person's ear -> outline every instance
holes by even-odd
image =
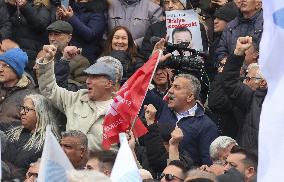
[[[253,54],[253,58],[256,60],[258,60],[259,56],[259,52],[257,51],[256,50]]]
[[[263,89],[267,88],[267,84],[266,79],[265,81],[264,79],[260,81],[260,83],[259,87]]]
[[[245,171],[245,178],[248,179],[249,179],[256,175],[256,173],[255,168],[251,166],[252,167],[248,167]]]
[[[80,156],[82,159],[87,151],[85,147],[81,146],[80,151]]]
[[[258,1],[256,4],[256,5],[255,9],[258,10],[262,8],[262,2],[259,0]]]
[[[193,94],[189,94],[186,99],[186,100],[188,103],[192,101],[194,99],[194,95]]]
[[[105,83],[105,88],[108,88],[106,89],[111,88],[112,88],[114,84],[112,80],[107,80]]]
[[[68,34],[68,42],[70,42],[72,38],[72,34]]]
[[[104,170],[103,172],[105,175],[110,177],[111,173],[112,172],[108,170]]]

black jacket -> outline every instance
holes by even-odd
[[[46,30],[47,26],[51,23],[51,10],[43,5],[34,5],[32,0],[27,0],[27,4],[19,9],[19,15],[15,6],[8,5],[9,11],[11,17],[10,19],[12,23],[12,39],[16,41],[25,52],[27,52],[29,59],[29,63],[26,69],[29,73],[32,73],[32,68],[34,64],[37,53],[41,50],[43,45],[48,42],[48,38]]]
[[[11,36],[11,23],[9,19],[9,15],[8,10],[6,4],[4,0],[0,0],[0,18],[1,16],[0,21],[0,38],[4,39],[7,38]]]
[[[239,128],[243,125],[244,121],[244,115],[239,108],[235,106],[233,102],[226,93],[224,89],[223,74],[219,73],[220,74],[216,75],[213,81],[210,85],[210,89],[208,99],[208,105],[216,117],[218,122],[217,123],[218,127],[221,131],[221,135],[229,136],[235,139],[238,139],[239,133]]]
[[[158,41],[153,39],[156,39],[152,37],[161,38],[165,38],[165,37],[167,33],[166,25],[166,21],[161,21],[150,25],[145,35],[143,40],[142,45],[140,52],[145,58],[146,59],[148,59],[151,54],[155,44]],[[203,25],[204,24],[200,24],[201,36],[202,40],[203,50],[207,50],[208,46],[208,41],[205,29]]]
[[[149,162],[150,168],[150,169],[155,179],[155,177],[160,175],[167,165],[167,161],[169,157],[169,155],[165,148],[164,144],[163,143],[163,139],[159,131],[158,127],[159,126],[155,123],[149,126],[148,127],[148,133],[141,138],[146,149],[147,157]],[[179,150],[181,163],[182,161],[188,170],[193,166],[193,162],[188,153],[183,150],[180,147]]]
[[[240,81],[240,69],[242,65],[244,60],[244,56],[231,55],[227,60],[227,62],[224,68],[223,74],[224,80],[224,85],[225,91],[228,95],[233,101],[236,107],[242,110],[245,115],[245,120],[243,126],[241,126],[241,137],[239,142],[240,146],[255,149],[257,149],[258,145],[258,136],[260,116],[262,105],[268,89],[258,89],[255,91],[251,89],[251,88]]]

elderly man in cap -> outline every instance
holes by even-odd
[[[59,79],[65,79],[64,75],[60,76],[60,75],[65,73],[60,73],[62,69],[63,71],[64,64],[69,64],[70,70],[68,84],[74,84],[78,86],[78,87],[82,86],[85,82],[87,78],[82,71],[86,69],[86,68],[90,66],[89,62],[86,58],[79,54],[77,54],[69,60],[66,60],[62,59],[62,54],[65,47],[67,47],[70,42],[72,37],[73,29],[71,25],[67,22],[60,20],[54,22],[47,27],[49,43],[53,45],[57,48],[57,51],[55,57],[55,67],[56,77],[57,81],[61,82],[63,81]]]
[[[100,59],[105,59],[116,60],[119,64],[119,61],[111,57],[103,57],[97,60],[97,62],[84,71],[87,75],[86,85],[87,83],[87,89],[82,89],[76,92],[68,91],[58,86],[55,81],[54,68],[54,57],[57,50],[55,46],[51,45],[47,45],[42,49],[45,52],[44,57],[38,60],[39,68],[39,87],[41,92],[45,97],[49,98],[54,105],[60,110],[66,114],[67,120],[66,130],[79,130],[87,135],[89,150],[101,150],[102,138],[103,130],[102,125],[104,117],[113,100],[112,97],[115,84],[121,79],[117,77],[115,65],[100,61]],[[64,50],[63,55],[63,59],[70,59],[70,55],[75,55],[77,51],[75,47],[72,51]]]
[[[5,131],[10,127],[21,124],[20,119],[20,111],[19,109],[23,99],[27,95],[34,92],[34,86],[30,80],[24,75],[24,69],[28,61],[28,55],[19,48],[13,48],[0,55],[0,130]]]

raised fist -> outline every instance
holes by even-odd
[[[234,51],[234,54],[239,56],[243,56],[245,53],[245,51],[249,49],[252,45],[252,37],[248,36],[244,37],[239,37],[237,40],[236,47]]]
[[[148,126],[154,123],[155,121],[155,116],[157,111],[155,107],[151,104],[147,105],[144,106],[145,112],[145,118],[147,122],[147,124]]]
[[[44,55],[44,59],[49,60],[47,61],[53,60],[56,53],[57,49],[54,45],[44,45],[43,47]]]

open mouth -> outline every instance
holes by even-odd
[[[173,101],[175,98],[173,95],[168,95],[168,101]]]

